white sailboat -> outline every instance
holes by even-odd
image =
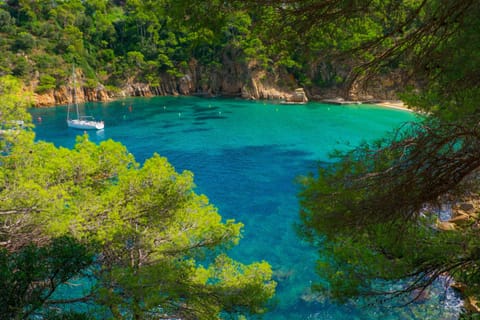
[[[82,116],[80,115],[77,101],[76,96],[76,78],[75,69],[73,66],[73,105],[75,106],[76,114],[76,119],[70,119],[70,104],[68,105],[67,114],[67,126],[71,128],[85,130],[99,130],[104,129],[104,121],[97,121],[91,116],[85,116],[87,115]]]

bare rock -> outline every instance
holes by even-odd
[[[95,88],[84,88],[84,93],[85,101],[108,101],[109,99],[108,94],[103,90],[103,86]]]
[[[480,313],[480,303],[475,297],[466,295],[467,289],[468,289],[467,285],[463,283],[456,282],[452,284],[451,283],[451,287],[456,290],[460,292],[463,297],[463,303],[465,308],[468,312],[479,313]]]
[[[189,95],[192,91],[194,87],[192,80],[193,79],[189,76],[191,75],[186,75],[179,79],[179,93],[183,95]]]
[[[448,222],[453,223],[459,225],[467,224],[470,220],[470,216],[466,214],[458,214],[453,218],[449,220],[448,221]]]
[[[41,107],[52,106],[56,104],[56,102],[53,89],[52,90],[48,92],[43,94],[34,94],[34,103],[36,107]]]
[[[439,230],[445,231],[449,231],[456,230],[456,226],[454,223],[446,221],[437,221],[436,226]]]
[[[458,216],[462,216],[467,215],[467,216],[470,214],[465,211],[460,209],[455,209],[452,211],[452,215],[454,218]]]
[[[300,103],[304,103],[308,102],[308,99],[305,92],[303,88],[299,88],[295,90],[295,91],[288,99],[287,97],[287,102]]]
[[[466,310],[475,313],[480,313],[480,303],[475,297],[471,296],[468,296],[464,298],[464,306]]]
[[[67,104],[72,102],[73,98],[72,94],[71,89],[64,86],[61,86],[61,87],[55,90],[54,93],[56,104]],[[79,102],[83,101],[81,97],[77,97]],[[77,93],[79,93],[78,91],[77,89]]]
[[[301,294],[300,298],[303,302],[310,303],[324,303],[325,301],[325,296],[315,292],[313,292],[311,288],[306,288],[302,294]]]

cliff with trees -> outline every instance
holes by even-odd
[[[346,30],[341,38],[331,40],[330,33],[339,31],[320,28],[301,30],[293,28],[294,22],[286,20],[283,11],[271,6],[246,7],[240,2],[225,3],[214,1],[125,1],[91,0],[49,1],[10,0],[0,4],[0,48],[4,54],[0,58],[0,75],[13,75],[23,80],[27,87],[35,92],[34,100],[36,105],[67,104],[70,98],[71,65],[76,63],[83,94],[78,97],[80,101],[102,101],[121,96],[177,95],[234,96],[250,99],[284,99],[298,87],[304,87],[311,98],[330,98],[338,96],[352,98],[395,98],[395,90],[405,82],[401,68],[391,67],[397,71],[395,77],[385,76],[374,81],[350,81],[354,65],[363,58],[338,59],[338,52],[346,53],[358,44],[361,39],[350,39]],[[380,27],[374,24],[357,26],[364,29],[367,37],[376,33]]]

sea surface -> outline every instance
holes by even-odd
[[[337,304],[322,296],[311,292],[310,285],[319,279],[314,270],[319,252],[297,236],[293,226],[298,220],[297,177],[316,171],[317,166],[334,161],[328,156],[335,150],[348,150],[365,141],[373,141],[391,132],[405,122],[418,120],[414,113],[370,105],[343,106],[314,103],[303,105],[283,105],[277,102],[251,101],[231,99],[207,99],[191,97],[155,97],[151,98],[132,98],[106,103],[88,103],[80,106],[81,111],[105,122],[105,130],[89,132],[90,140],[97,142],[110,139],[122,142],[141,164],[156,152],[168,158],[177,171],[190,170],[195,174],[196,192],[206,194],[225,219],[233,218],[245,224],[244,235],[238,246],[228,254],[244,263],[265,260],[271,264],[278,284],[276,297],[270,312],[264,315],[263,319],[456,319],[460,301],[450,289],[438,283],[436,291],[430,294],[426,301],[401,308],[377,304],[368,304],[360,299],[342,304]],[[65,119],[67,107],[59,107],[30,110],[35,124],[37,139],[52,142],[57,146],[72,147],[81,131],[67,128]]]

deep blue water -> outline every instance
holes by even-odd
[[[198,193],[206,194],[225,219],[233,218],[245,224],[244,236],[238,247],[229,252],[231,256],[245,263],[264,259],[272,265],[278,285],[275,306],[263,319],[451,319],[456,317],[458,309],[449,306],[457,302],[449,291],[439,289],[439,295],[431,295],[430,301],[400,309],[373,305],[363,306],[362,301],[353,301],[343,305],[336,304],[323,297],[312,295],[308,287],[319,278],[313,271],[319,253],[296,236],[293,225],[298,219],[298,207],[296,177],[314,171],[317,166],[330,161],[328,155],[336,149],[345,150],[353,147],[364,141],[371,141],[382,136],[407,121],[415,121],[415,115],[404,111],[364,105],[341,106],[313,103],[302,105],[283,105],[272,102],[258,102],[228,99],[204,99],[189,97],[154,97],[129,99],[107,103],[91,103],[81,106],[87,113],[105,121],[105,130],[90,133],[90,139],[98,142],[110,138],[123,143],[141,164],[155,152],[168,158],[178,171],[187,170],[193,171]],[[31,110],[36,127],[37,139],[53,142],[58,146],[73,147],[76,135],[84,132],[66,128],[66,107]],[[451,298],[449,304],[444,303],[445,293]]]

